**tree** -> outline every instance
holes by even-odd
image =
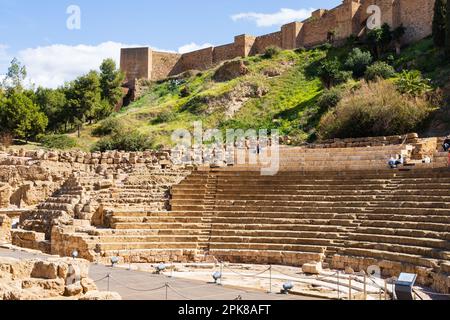
[[[347,72],[341,70],[341,64],[337,58],[332,59],[328,59],[322,62],[318,70],[318,74],[326,88],[329,89],[335,85],[344,82],[349,79],[351,73]]]
[[[45,114],[49,120],[49,124],[48,129],[54,132],[56,132],[60,130],[64,123],[68,120],[66,107],[67,101],[64,90],[60,88],[58,89],[51,89],[39,87],[36,91],[35,96],[35,102]]]
[[[77,125],[79,132],[82,125],[85,121],[91,122],[96,119],[96,110],[101,107],[101,96],[100,79],[98,73],[94,71],[92,71],[87,74],[78,78],[68,85],[66,89],[67,104],[69,108],[71,117],[71,122]]]
[[[352,71],[354,76],[359,78],[363,76],[364,75],[367,68],[372,62],[373,59],[371,53],[367,51],[362,51],[362,50],[358,48],[354,48],[350,54],[348,56],[346,62],[345,60],[345,65],[346,69]]]
[[[123,97],[122,85],[125,78],[124,73],[117,69],[115,61],[111,59],[107,59],[102,62],[100,69],[100,84],[102,92],[102,99],[107,101],[111,105],[112,105],[114,108]]]
[[[434,8],[434,15],[432,28],[433,32],[433,39],[435,46],[440,47],[444,47],[446,42],[446,25],[447,7],[446,9],[447,4],[447,0],[436,0]]]
[[[18,89],[22,89],[23,87],[23,82],[25,79],[27,75],[26,67],[22,65],[18,59],[14,58],[11,62],[11,64],[6,74],[6,77],[4,78],[2,86],[6,89],[8,90],[14,88]]]
[[[402,23],[400,26],[395,29],[394,30],[392,33],[392,39],[393,39],[396,50],[397,55],[399,55],[401,52],[401,41],[406,32],[406,28],[405,28]]]
[[[37,105],[28,97],[23,92],[16,90],[12,90],[3,101],[0,107],[0,130],[4,133],[8,133],[13,135],[18,138],[23,138],[27,140],[34,138],[39,134],[44,133],[48,124],[48,120],[44,113],[42,113]]]
[[[370,45],[372,45],[376,58],[380,59],[382,54],[383,54],[392,42],[392,33],[389,24],[384,23],[381,28],[377,28],[370,31],[367,36],[367,39]]]
[[[446,13],[447,11],[446,18],[446,55],[449,60],[450,58],[450,1],[448,0],[447,0]]]

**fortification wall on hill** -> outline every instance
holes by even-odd
[[[381,23],[387,23],[393,28],[403,25],[407,30],[403,40],[405,44],[419,40],[431,34],[432,30],[433,9],[435,0],[344,0],[342,4],[330,10],[321,9],[314,11],[309,19],[301,22],[293,22],[282,26],[280,31],[256,37],[249,35],[236,36],[233,43],[221,46],[207,48],[184,54],[166,53],[154,51],[149,48],[129,48],[121,50],[121,68],[126,74],[126,87],[134,89],[135,79],[160,80],[192,69],[201,70],[206,70],[224,61],[263,53],[269,46],[276,46],[285,49],[294,49],[302,47],[311,47],[328,42],[332,33],[335,43],[341,43],[351,35],[361,35],[367,31],[367,19],[374,13],[368,8],[372,5],[377,5],[381,11]]]

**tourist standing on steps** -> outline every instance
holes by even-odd
[[[448,135],[444,141],[443,146],[443,150],[446,152],[450,150],[450,134],[449,137]]]

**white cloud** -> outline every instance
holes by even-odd
[[[54,88],[63,84],[91,70],[97,70],[104,58],[113,58],[118,64],[120,60],[120,48],[128,46],[123,44],[115,42],[105,42],[96,46],[82,45],[71,46],[58,44],[34,48],[30,48],[19,51],[18,56],[19,60],[26,66],[28,74],[29,81],[41,86]]]
[[[301,21],[306,19],[310,17],[312,12],[316,9],[301,9],[297,10],[285,8],[281,8],[278,12],[268,14],[251,12],[236,14],[230,17],[233,21],[244,20],[254,21],[258,27],[280,26],[287,23],[295,21]]]
[[[209,43],[205,43],[201,45],[195,44],[197,43],[192,42],[192,43],[182,46],[178,49],[178,53],[182,54],[210,47],[214,46],[213,45]]]
[[[18,56],[19,60],[26,66],[28,75],[28,81],[39,86],[54,88],[64,84],[66,81],[70,81],[81,75],[93,70],[97,70],[104,59],[111,58],[115,60],[119,67],[120,61],[120,49],[128,47],[152,47],[148,45],[132,45],[109,41],[95,46],[82,44],[73,46],[57,44],[53,45],[34,48],[30,48],[19,51]],[[169,52],[166,50],[162,50],[155,48],[155,50]]]

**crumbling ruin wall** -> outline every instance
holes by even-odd
[[[30,300],[53,299],[62,299],[97,300],[101,299],[118,300],[122,298],[116,293],[111,293],[99,292],[95,282],[89,278],[89,262],[81,259],[63,258],[43,260],[37,259],[29,260],[0,257],[0,300]]]
[[[10,218],[8,216],[4,215],[0,215],[0,244],[3,243],[10,243],[11,241],[11,232],[12,222]]]

